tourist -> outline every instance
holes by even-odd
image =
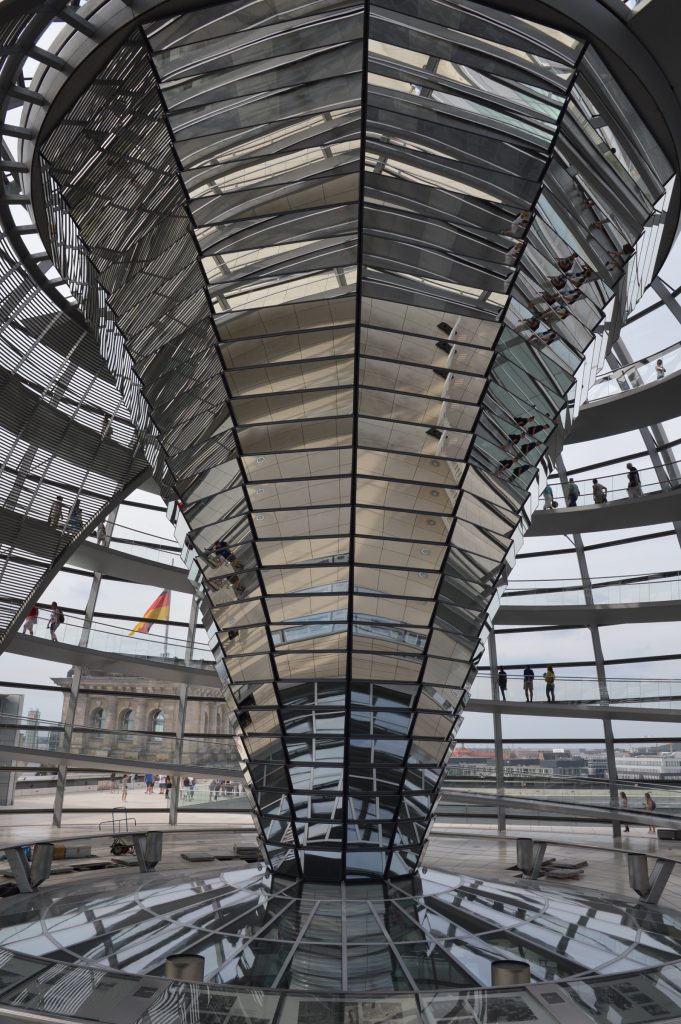
[[[106,534],[106,527],[105,523],[100,523],[97,529],[96,536],[96,542],[98,546],[106,546],[107,537]]]
[[[124,804],[127,800],[128,786],[129,782],[129,778],[128,774],[123,774],[121,781],[121,799]]]
[[[112,416],[106,412],[103,416],[103,418],[100,435],[103,440],[111,438],[112,432]]]
[[[666,374],[666,369],[661,358],[657,359],[655,366],[656,376],[657,380],[663,379]]]
[[[646,792],[644,796],[644,805],[647,811],[651,813],[656,810],[656,803],[649,792]],[[654,824],[650,823],[648,827],[648,832],[654,834],[656,833],[656,829]]]
[[[595,504],[602,504],[607,503],[607,488],[595,478],[593,480],[593,498]]]
[[[499,668],[497,676],[497,682],[498,686],[501,696],[502,700],[506,701],[507,679],[507,673],[503,667]]]
[[[67,525],[68,532],[77,533],[83,529],[82,510],[78,499],[76,499],[69,514]]]
[[[166,776],[165,793],[165,797],[168,801],[170,798],[173,785],[173,779],[171,775]]]
[[[621,249],[609,251],[609,254],[611,258],[606,264],[607,269],[613,269],[617,268],[621,269],[624,267],[625,259],[634,254],[634,247],[629,243],[625,243]]]
[[[552,487],[547,483],[542,493],[542,496],[544,500],[544,510],[552,510],[554,506],[554,501]]]
[[[637,498],[642,496],[642,491],[640,477],[638,470],[631,463],[627,463],[627,472],[628,482],[627,491],[629,498]]]
[[[241,595],[245,593],[245,590],[239,576],[235,574],[231,574],[227,576],[228,583],[230,583],[234,591],[235,596],[239,599]]]
[[[226,560],[231,564],[234,569],[242,569],[242,564],[236,555],[224,539],[214,542],[213,549],[213,554],[221,560]]]
[[[49,526],[56,527],[60,524],[63,510],[63,497],[59,496],[53,501],[49,511],[47,522]]]
[[[620,805],[621,809],[626,810],[628,809],[628,799],[626,794],[623,790],[620,794]],[[625,823],[623,829],[626,834],[630,831],[629,825]]]
[[[543,676],[546,686],[546,697],[548,702],[555,702],[555,674],[552,666],[548,666],[546,671]]]
[[[159,795],[164,795],[166,788],[166,774],[159,774],[158,778],[159,790]]]
[[[52,601],[50,608],[50,613],[47,626],[52,642],[57,642],[57,638],[56,634],[59,626],[64,623],[64,614],[55,601]]]
[[[567,494],[567,507],[577,507],[578,499],[581,493],[579,488],[573,478],[569,479]]]
[[[145,773],[146,794],[149,795],[153,794],[154,788],[154,775],[150,772]]]
[[[533,702],[533,692],[534,674],[533,669],[529,666],[524,668],[523,681],[523,686],[526,702]]]
[[[531,216],[531,211],[527,210],[523,210],[517,215],[511,223],[510,227],[502,231],[502,234],[512,236],[510,237],[518,238],[524,234],[530,222]]]
[[[30,610],[24,622],[22,632],[31,636],[33,636],[34,627],[38,623],[39,617],[39,607],[36,603]]]

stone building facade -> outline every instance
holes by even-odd
[[[171,684],[164,684],[138,676],[127,676],[93,672],[82,675],[74,722],[71,750],[75,752],[124,757],[154,757],[160,760],[174,761],[178,755],[177,742],[180,719],[179,688]],[[226,734],[231,732],[226,706],[214,689],[193,688],[186,705],[181,758],[189,763],[203,762],[207,756],[219,759],[217,763],[233,763],[237,758],[233,742]],[[62,723],[66,719],[73,669],[64,677],[52,680],[64,693]]]

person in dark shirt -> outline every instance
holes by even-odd
[[[636,498],[642,496],[642,491],[640,477],[638,470],[631,463],[627,463],[627,474],[628,482],[627,491],[629,498]]]

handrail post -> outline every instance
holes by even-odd
[[[20,893],[33,893],[49,875],[51,869],[53,854],[53,843],[43,842],[33,845],[31,861],[30,862],[23,846],[6,847],[4,851],[14,880]]]
[[[650,905],[656,905],[662,896],[667,883],[674,869],[675,862],[667,859],[657,858],[654,866],[649,878],[649,891],[646,895],[642,897],[640,902]]]
[[[151,831],[144,834],[132,834],[133,845],[139,869],[141,873],[148,873],[152,871],[160,861],[162,856],[162,851],[163,833],[159,831]]]

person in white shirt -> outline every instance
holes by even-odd
[[[607,488],[594,477],[592,487],[594,503],[597,504],[602,504],[607,503]]]
[[[48,622],[48,628],[52,642],[57,642],[56,632],[60,624],[63,624],[63,614],[58,606],[56,602],[52,602]]]
[[[655,367],[656,375],[657,380],[663,379],[666,373],[666,369],[661,358],[656,361]]]

